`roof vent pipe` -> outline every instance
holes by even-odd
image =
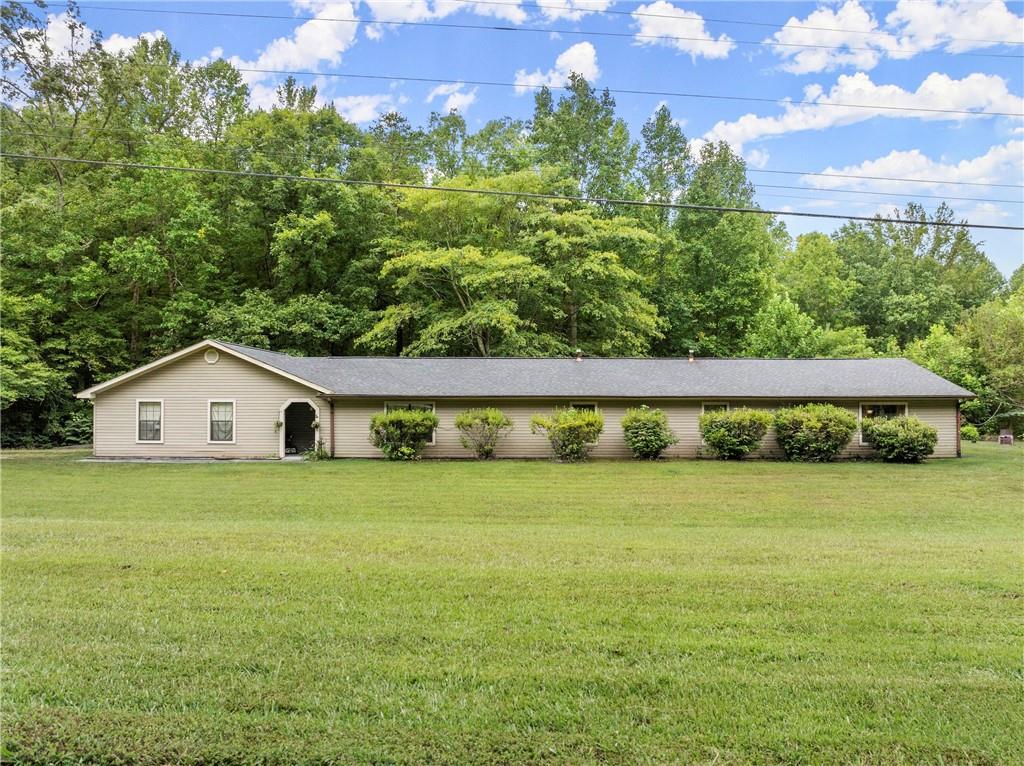
[[[695,357],[694,355],[695,353],[693,349],[689,349],[689,353],[688,360],[691,363],[695,361]]]
[[[575,351],[575,361],[577,362],[581,362],[583,358],[583,353],[582,349],[577,348]]]

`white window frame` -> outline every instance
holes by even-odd
[[[568,403],[570,408],[577,409],[581,407],[588,408],[592,408],[595,413],[599,411],[599,408],[597,402],[591,401],[576,401]]]
[[[730,402],[724,401],[701,401],[701,412],[703,415],[706,411],[706,407],[710,405],[713,406],[724,406],[726,412],[731,411],[731,406]]]
[[[164,400],[153,398],[141,398],[135,400],[135,417],[134,421],[135,437],[135,443],[140,444],[164,444],[165,435]],[[139,438],[139,433],[140,417],[139,408],[142,403],[158,403],[160,406],[160,440],[144,440]]]
[[[207,444],[235,444],[237,440],[238,417],[237,416],[237,403],[236,399],[226,398],[207,399],[206,424],[206,430]],[[224,440],[212,440],[212,405],[215,403],[232,403],[232,438],[230,441]]]
[[[863,409],[865,405],[903,406],[903,416],[909,415],[909,404],[905,401],[871,400],[866,401],[858,402],[857,411],[857,415],[859,442],[859,446],[870,446],[864,439],[862,426],[863,416]]]
[[[434,401],[416,400],[406,400],[402,401],[385,401],[385,413],[390,412],[392,408],[397,409],[408,409],[410,405],[423,407],[421,406],[429,405],[430,411],[436,415],[436,405]],[[425,444],[428,446],[436,446],[436,433],[438,429],[432,429],[430,440]]]

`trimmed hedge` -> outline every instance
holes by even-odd
[[[827,462],[833,460],[848,444],[857,427],[856,417],[844,408],[829,404],[808,404],[778,409],[773,416],[777,442],[788,460],[807,462]]]
[[[392,411],[377,413],[372,416],[370,424],[370,441],[380,449],[389,460],[418,460],[439,422],[436,414],[430,411],[411,409],[397,409]]]
[[[706,412],[700,416],[699,426],[706,447],[720,459],[740,459],[752,452],[759,446],[772,422],[772,414],[763,410],[742,408],[734,410]]]
[[[667,415],[661,409],[652,409],[643,404],[640,408],[628,408],[621,422],[625,441],[636,459],[654,460],[659,458],[664,450],[679,441],[669,427]]]
[[[915,417],[901,416],[892,418],[865,420],[861,426],[864,438],[879,454],[885,462],[918,463],[933,453],[937,443],[937,432],[935,428]]]
[[[558,408],[550,415],[536,414],[531,420],[531,433],[543,432],[547,437],[557,458],[566,462],[579,462],[585,460],[603,430],[604,420],[600,412],[571,408]]]
[[[513,421],[498,408],[478,408],[464,411],[458,414],[455,419],[455,426],[460,432],[460,439],[462,446],[473,451],[479,459],[492,459],[496,447],[501,438],[513,428]]]

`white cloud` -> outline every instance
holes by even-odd
[[[638,32],[634,40],[637,45],[663,45],[688,54],[694,62],[698,57],[713,59],[725,59],[735,46],[728,35],[722,34],[716,39],[706,29],[703,17],[696,13],[675,6],[666,0],[657,0],[652,3],[639,6],[633,14],[634,20],[638,26]]]
[[[870,69],[877,65],[884,48],[892,49],[898,46],[894,38],[877,34],[858,34],[858,32],[878,33],[878,24],[875,18],[855,0],[848,0],[839,8],[821,7],[802,20],[793,17],[771,38],[771,42],[784,44],[774,46],[773,51],[784,60],[783,69],[796,74],[828,71],[844,66],[855,66],[861,69]],[[790,47],[798,45],[836,46],[834,48],[808,48]],[[822,31],[822,27],[847,30],[843,32]]]
[[[391,94],[373,94],[369,95],[358,95],[338,97],[333,99],[333,104],[341,115],[348,120],[355,123],[365,123],[371,121],[382,114],[395,109],[395,103]]]
[[[966,0],[900,0],[895,10],[886,16],[884,26],[856,0],[847,0],[840,7],[821,6],[804,19],[791,18],[784,27],[764,42],[778,44],[772,49],[784,61],[782,69],[798,74],[827,71],[847,65],[870,70],[883,58],[908,59],[921,52],[941,48],[953,53],[995,46],[994,40],[1006,40],[1024,45],[1024,16],[1015,16],[1001,0],[983,3]],[[791,45],[822,45],[836,48],[798,48]],[[824,31],[827,29],[847,30],[842,32]]]
[[[342,53],[356,43],[356,24],[308,20],[296,27],[289,36],[277,38],[267,45],[254,60],[245,60],[235,55],[229,60],[234,66],[245,69],[288,70],[314,69],[324,61],[335,67],[341,63]],[[295,3],[297,8],[312,10],[315,17],[328,19],[347,18],[356,18],[353,2],[345,0],[340,2],[328,2],[312,5],[307,2]],[[257,72],[241,72],[243,79],[249,84],[261,82],[274,77],[273,73]]]
[[[447,113],[457,111],[464,114],[468,108],[476,99],[477,87],[467,92],[463,92],[464,82],[442,84],[437,86],[428,94],[425,102],[429,104],[437,97],[446,96],[443,112]]]
[[[883,107],[897,107],[915,109],[938,109],[969,110],[980,116],[988,112],[1006,112],[1019,113],[1024,111],[1024,99],[1009,92],[1006,80],[999,76],[975,73],[958,80],[941,73],[931,73],[914,92],[895,86],[874,84],[866,73],[841,76],[827,94],[818,84],[806,86],[803,100],[814,102],[810,104],[786,104],[783,114],[775,116],[760,116],[749,113],[732,122],[720,121],[703,136],[709,141],[725,140],[740,152],[745,143],[762,138],[809,130],[819,130],[862,122],[877,117],[959,121],[972,118],[965,114],[918,111],[896,111]],[[872,104],[883,108],[858,108],[839,104]]]
[[[765,168],[770,157],[768,152],[758,149],[753,149],[747,153],[745,158],[747,163],[753,167],[759,169]]]
[[[886,17],[887,24],[900,32],[900,46],[917,49],[928,49],[941,46],[952,53],[993,46],[988,40],[1008,40],[1024,45],[1024,16],[1017,16],[1010,11],[1002,0],[993,0],[987,3],[971,2],[941,2],[937,0],[900,0],[895,10]]]
[[[54,56],[59,60],[65,60],[71,52],[81,53],[89,49],[94,32],[82,22],[76,28],[73,18],[66,11],[60,14],[48,14],[45,36],[46,42]],[[151,42],[167,37],[165,33],[159,29],[151,32],[144,32],[137,36],[127,36],[115,33],[101,41],[102,48],[115,55],[128,52],[143,38]]]
[[[820,172],[827,174],[840,174],[844,176],[862,176],[862,178],[833,178],[821,176],[801,176],[801,182],[819,189],[841,188],[859,191],[911,192],[944,190],[952,194],[950,184],[962,182],[990,184],[997,183],[1021,183],[1024,164],[1024,140],[1013,140],[1003,144],[993,146],[983,155],[953,163],[932,159],[917,149],[906,151],[893,151],[882,157],[855,165],[836,168],[829,166]],[[935,180],[932,184],[879,180],[873,177],[923,179]],[[1009,198],[1012,193],[1000,192]]]
[[[570,47],[557,57],[554,67],[545,73],[539,69],[529,74],[525,69],[518,70],[515,75],[516,94],[521,95],[536,87],[542,86],[555,87],[564,86],[573,72],[582,76],[591,83],[600,76],[595,47],[589,42],[581,42]]]
[[[458,12],[467,12],[508,21],[517,24],[523,23],[528,17],[521,5],[521,0],[503,0],[499,3],[485,3],[459,2],[455,0],[363,0],[370,9],[373,19],[380,22],[399,21],[425,21],[444,18]],[[368,30],[367,34],[374,39],[378,39],[383,28],[390,26],[385,24],[374,27],[372,32]]]
[[[559,5],[543,5],[539,7],[543,15],[550,20],[557,20],[564,19],[576,21],[589,14],[603,12],[612,4],[613,0],[559,0]]]

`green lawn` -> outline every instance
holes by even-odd
[[[8,454],[2,465],[3,748],[7,759],[17,763],[216,764],[366,763],[995,764],[1022,763],[1022,485],[1024,449],[968,444],[965,458],[921,465],[674,462],[561,465],[541,462],[150,465],[81,463],[68,453]]]

